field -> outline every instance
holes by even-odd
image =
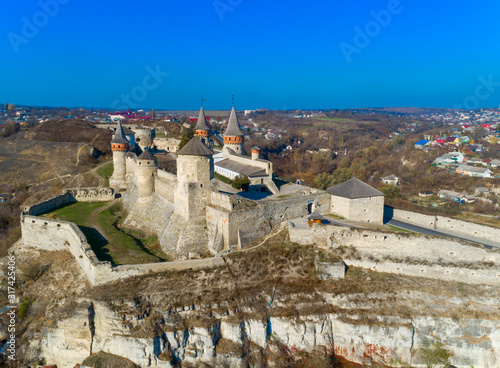
[[[79,202],[55,210],[45,215],[51,218],[56,218],[76,223],[87,238],[89,243],[99,259],[103,261],[110,261],[115,265],[153,263],[158,262],[165,261],[166,257],[161,250],[158,244],[158,240],[156,235],[148,235],[140,231],[125,228],[120,225],[126,213],[122,210],[120,202],[101,202],[89,203]]]

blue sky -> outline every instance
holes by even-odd
[[[500,50],[498,46],[500,3],[486,0],[475,6],[471,2],[443,0],[439,2],[427,0],[354,1],[320,0],[311,2],[288,0],[184,0],[180,1],[80,0],[6,0],[2,5],[0,34],[0,99],[19,104],[58,106],[176,109],[197,109],[202,95],[207,109],[229,109],[233,93],[238,109],[268,108],[273,109],[368,107],[389,106],[450,107],[497,107],[500,103]]]

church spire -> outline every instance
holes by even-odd
[[[203,106],[201,106],[197,123],[194,129],[195,131],[195,135],[203,139],[208,139],[210,131],[210,129],[207,124],[206,121],[206,117],[204,111]]]

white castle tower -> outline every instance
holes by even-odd
[[[243,148],[244,134],[242,131],[237,118],[235,109],[233,105],[226,131],[225,131],[223,135],[223,139],[224,147],[231,148],[235,152],[241,155],[243,154]]]
[[[201,106],[197,123],[194,129],[195,131],[195,136],[199,137],[199,138],[204,144],[208,145],[208,141],[210,133],[210,129],[207,124],[206,121],[206,117],[204,111],[203,106]]]
[[[157,162],[156,157],[152,155],[149,151],[145,150],[137,159],[136,174],[137,174],[138,186],[139,198],[148,198],[153,194],[154,190],[154,179],[157,173]]]
[[[125,188],[126,186],[125,180],[126,170],[126,153],[129,149],[129,142],[126,138],[120,121],[119,120],[118,125],[113,138],[111,142],[111,147],[113,154],[113,158],[114,170],[112,175],[110,179],[110,186],[114,188]]]

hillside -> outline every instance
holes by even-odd
[[[99,129],[94,127],[89,123],[81,120],[73,119],[59,119],[61,120],[49,121],[43,123],[28,131],[19,132],[8,139],[21,139],[42,141],[63,142],[80,142],[89,144],[96,148],[100,154],[111,154],[109,142],[111,141],[112,132],[109,130]]]

